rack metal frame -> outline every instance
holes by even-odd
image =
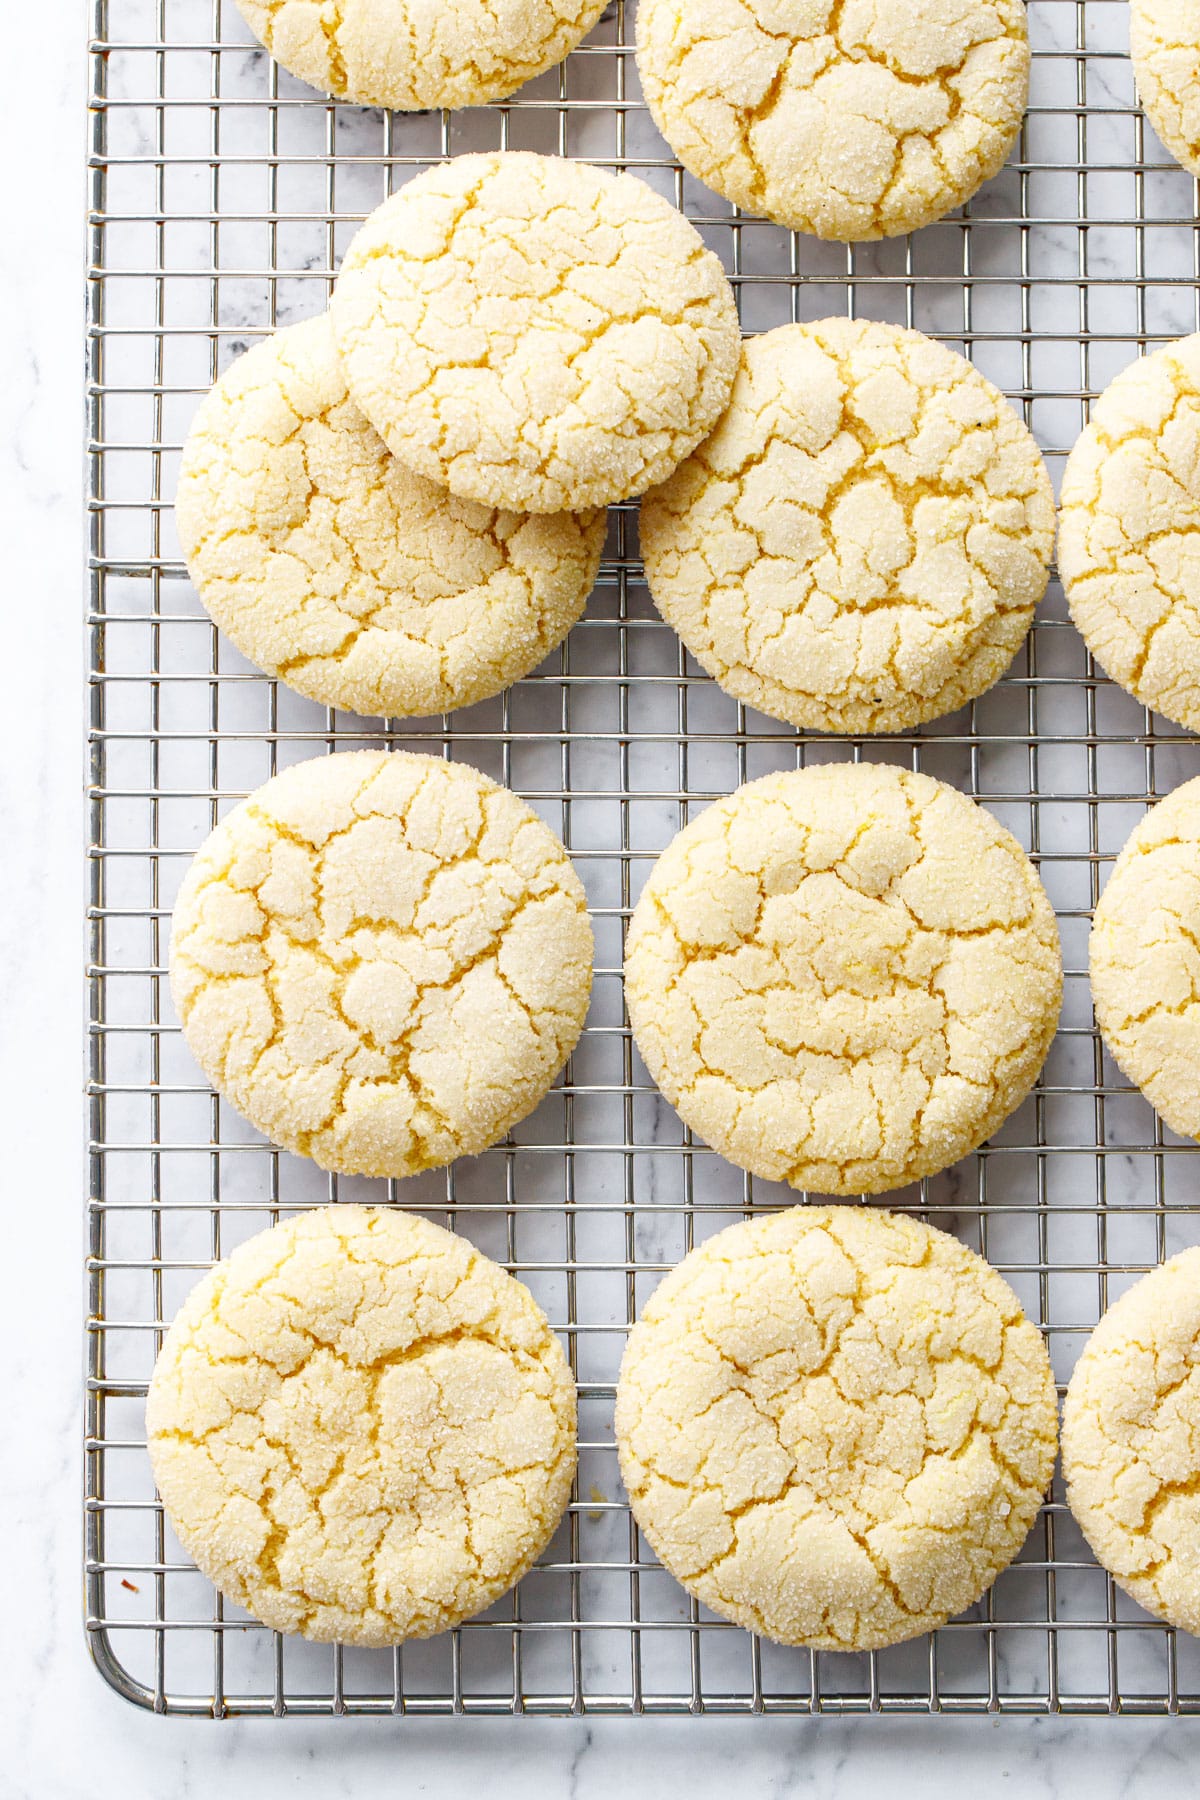
[[[814,760],[885,759],[944,776],[994,810],[1031,850],[1058,910],[1068,971],[1063,1026],[1035,1095],[978,1156],[894,1198],[987,1253],[1044,1328],[1061,1382],[1103,1307],[1145,1269],[1200,1237],[1194,1148],[1172,1138],[1106,1059],[1094,1030],[1085,974],[1088,920],[1111,859],[1146,805],[1200,768],[1194,739],[1148,714],[1094,669],[1053,586],[1025,648],[1001,686],[957,715],[901,737],[847,740],[798,734],[728,700],[689,660],[648,602],[637,557],[635,507],[614,508],[601,578],[586,618],[546,666],[495,701],[435,721],[369,721],[315,707],[246,665],[209,623],[185,578],[170,517],[177,450],[201,392],[247,342],[323,304],[346,242],[364,213],[421,166],[469,148],[529,147],[633,170],[683,207],[727,263],[747,330],[843,311],[919,326],[969,354],[1021,409],[1057,470],[1098,390],[1136,353],[1200,324],[1200,249],[1195,184],[1164,155],[1135,105],[1121,0],[1029,0],[1034,71],[1030,110],[1009,167],[959,214],[905,241],[827,246],[734,212],[679,170],[641,105],[632,54],[633,0],[615,0],[584,46],[509,102],[456,115],[388,116],[329,103],[280,72],[251,41],[230,0],[92,0],[89,318],[90,1161],[87,1356],[86,1610],[91,1653],[109,1684],[157,1713],[213,1715],[671,1713],[1200,1713],[1200,1646],[1140,1613],[1096,1566],[1054,1487],[1022,1556],[971,1614],[913,1645],[857,1657],[779,1649],[703,1614],[659,1568],[631,1522],[616,1472],[610,1405],[623,1335],[662,1270],[723,1223],[796,1197],[745,1177],[695,1143],[655,1092],[631,1045],[619,988],[623,927],[655,853],[707,801],[753,775]],[[165,1322],[209,1262],[272,1220],[339,1195],[417,1208],[467,1234],[530,1284],[564,1337],[581,1390],[581,1475],[566,1521],[538,1568],[488,1615],[430,1643],[374,1654],[281,1640],[222,1603],[174,1544],[148,1474],[141,1403]],[[189,856],[226,808],[288,761],[364,743],[422,749],[475,762],[525,795],[566,840],[588,888],[599,940],[595,999],[588,1029],[559,1087],[509,1141],[475,1161],[403,1185],[336,1180],[267,1146],[208,1090],[181,1044],[164,972],[171,901]]]

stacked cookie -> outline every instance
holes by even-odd
[[[582,612],[599,566],[606,506],[664,478],[712,428],[727,402],[740,345],[735,304],[720,264],[681,215],[633,177],[515,152],[462,158],[413,181],[369,218],[347,253],[328,317],[285,329],[234,364],[201,407],[184,451],[176,510],[182,546],[199,594],[216,621],[246,655],[314,700],[353,710],[411,717],[451,709],[495,694],[542,661]]]

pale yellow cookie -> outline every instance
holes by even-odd
[[[922,335],[892,326],[837,318],[785,326],[746,341],[729,408],[713,433],[641,506],[640,541],[651,596],[694,656],[730,695],[805,729],[860,733],[900,730],[954,710],[993,685],[1020,647],[1047,582],[1056,517],[1050,479],[1034,440],[1000,393],[960,356]]]
[[[946,1167],[979,1146],[1021,1102],[1037,1077],[1055,1032],[1061,996],[1061,959],[1053,910],[1025,852],[989,813],[941,782],[886,765],[840,765],[768,775],[715,804],[676,837],[655,865],[630,923],[625,968],[626,999],[634,1036],[650,1074],[690,1128],[722,1155],[757,1176],[829,1194],[873,1193],[898,1188]]]
[[[412,1214],[343,1205],[294,1218],[245,1242],[198,1283],[167,1332],[148,1392],[146,1416],[149,1454],[167,1515],[184,1549],[226,1598],[272,1628],[318,1640],[379,1647],[442,1632],[490,1605],[517,1582],[548,1543],[569,1499],[576,1460],[576,1393],[564,1354],[529,1291],[462,1239]]]
[[[1061,493],[1059,564],[1073,620],[1104,670],[1145,705],[1191,730],[1200,729],[1200,333],[1148,354],[1119,374],[1092,407],[1091,418],[1068,458]]]
[[[180,540],[192,580],[214,621],[250,660],[321,704],[369,714],[423,716],[468,705],[497,693],[538,665],[580,617],[596,578],[605,534],[605,513],[526,515],[490,510],[449,495],[397,462],[350,398],[326,314],[279,332],[238,359],[203,401],[185,445],[175,511]]]
[[[655,122],[685,167],[726,199],[784,225],[836,241],[859,241],[907,233],[933,222],[969,198],[1002,167],[1017,136],[1027,101],[1030,61],[1024,0],[638,0],[637,59],[642,88]]]
[[[1191,173],[1200,173],[1200,0],[1130,0],[1130,47],[1139,98],[1152,127],[1172,155]]]
[[[522,801],[472,768],[423,755],[363,751],[301,762],[275,777],[227,816],[197,853],[175,904],[170,955],[171,990],[188,1046],[213,1085],[271,1141],[335,1171],[401,1178],[479,1151],[501,1138],[542,1099],[579,1037],[589,999],[593,942],[583,890],[562,844]]]
[[[598,20],[608,0],[234,0],[248,25],[276,60],[299,79],[336,98],[397,111],[466,107],[513,94],[522,84],[562,61]]]
[[[538,512],[578,509],[624,499],[663,479],[713,427],[727,402],[741,348],[736,305],[721,265],[683,215],[637,178],[558,158],[514,152],[459,157],[414,179],[371,215],[348,248],[330,310],[351,393],[393,452],[419,474],[480,503]]]
[[[1090,1337],[1070,1381],[1063,1410],[1062,1449],[1068,1504],[1098,1560],[1136,1602],[1161,1619],[1200,1636],[1200,1249],[1189,1249],[1143,1277],[1107,1310]]]
[[[1192,779],[1155,806],[1127,840],[1097,906],[1090,941],[1091,986],[1097,1021],[1108,1049],[1124,1073],[1137,1084],[1168,1125],[1182,1136],[1200,1139],[1200,779]]]
[[[617,1389],[616,1430],[621,1470],[637,1523],[666,1567],[700,1601],[728,1619],[782,1643],[854,1652],[883,1647],[934,1629],[978,1599],[1020,1550],[1036,1515],[1056,1457],[1056,1394],[1045,1344],[1010,1288],[988,1264],[956,1240],[911,1218],[874,1210],[810,1206],[730,1227],[687,1256],[658,1286],[629,1337]]]

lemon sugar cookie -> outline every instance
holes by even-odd
[[[397,462],[350,398],[326,314],[276,333],[237,360],[203,401],[185,444],[175,510],[180,539],[191,578],[214,621],[249,659],[318,703],[362,713],[405,717],[435,714],[491,697],[538,665],[580,617],[596,578],[605,534],[604,513],[525,515],[487,509],[445,493]]]
[[[656,605],[703,667],[733,696],[797,727],[853,733],[900,730],[953,710],[991,686],[1014,658],[1046,586],[1054,536],[1054,499],[1049,477],[1034,440],[1001,394],[962,357],[914,331],[869,322],[831,319],[778,328],[746,341],[729,408],[710,437],[641,505],[640,539],[648,583]]]
[[[1090,978],[1097,1020],[1106,1045],[1122,1071],[1137,1084],[1171,1129],[1185,1137],[1200,1138],[1200,779],[1192,779],[1157,804],[1134,831],[1122,851],[1097,905],[1090,941]]]
[[[1200,173],[1200,0],[1130,0],[1130,49],[1139,98],[1152,127],[1172,155],[1191,173]]]
[[[349,245],[330,310],[351,393],[393,452],[417,473],[481,504],[538,512],[580,509],[623,499],[662,479],[712,428],[727,402],[741,345],[735,303],[721,264],[678,210],[633,176],[527,152],[461,156],[415,178],[372,214]]]
[[[168,1518],[186,1551],[226,1598],[272,1628],[318,1640],[381,1647],[443,1631],[485,1608],[515,1584],[547,1545],[568,1501],[575,1465],[575,1388],[563,1352],[528,1290],[462,1239],[414,1215],[343,1205],[301,1216],[250,1239],[199,1281],[167,1333],[149,1387],[146,1415],[150,1459]]]
[[[784,225],[836,241],[859,241],[907,233],[933,222],[970,197],[1004,165],[1027,106],[1030,60],[1024,0],[670,0],[638,0],[637,57],[642,87],[654,121],[686,169],[726,199]]]
[[[187,1043],[211,1083],[270,1141],[339,1172],[401,1178],[483,1150],[540,1102],[579,1037],[589,999],[593,942],[583,890],[562,844],[522,801],[472,768],[421,755],[364,751],[304,761],[275,777],[227,816],[197,853],[174,905],[170,960],[171,991]]]
[[[1009,1286],[981,1258],[939,1230],[877,1209],[808,1207],[733,1226],[692,1251],[658,1286],[629,1337],[616,1394],[616,1432],[621,1470],[637,1523],[666,1567],[696,1598],[727,1619],[782,1643],[853,1652],[883,1647],[936,1628],[979,1599],[1024,1543],[1051,1475],[1056,1447],[1056,1396],[1046,1348]]]
[[[1063,1410],[1063,1464],[1068,1504],[1098,1560],[1136,1602],[1161,1619],[1200,1636],[1200,1249],[1190,1248],[1140,1279],[1107,1310],[1089,1338],[1070,1381]]]
[[[1022,1101],[1037,1077],[1054,1035],[1061,997],[1061,959],[1053,909],[1023,849],[986,811],[939,781],[888,766],[840,764],[765,776],[706,809],[656,862],[630,923],[625,968],[627,1005],[637,1047],[654,1081],[693,1131],[727,1159],[758,1176],[829,1194],[875,1193],[900,1187],[946,1167],[979,1146]]]
[[[1191,730],[1200,729],[1200,333],[1146,355],[1118,375],[1092,407],[1091,418],[1068,458],[1062,486],[1059,540],[1059,564],[1073,620],[1104,671],[1145,705]]]
[[[248,25],[276,60],[299,79],[335,98],[396,111],[465,107],[512,95],[520,85],[562,61],[598,20],[608,0],[234,0]]]

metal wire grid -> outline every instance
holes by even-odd
[[[1193,183],[1163,154],[1133,104],[1122,0],[1029,0],[1035,59],[1030,111],[1014,159],[963,214],[905,241],[853,248],[821,245],[736,214],[678,170],[638,100],[630,0],[616,0],[584,46],[511,102],[458,115],[388,116],[325,102],[269,64],[226,0],[94,0],[89,379],[91,498],[90,1148],[86,1600],[92,1654],[114,1688],[157,1712],[214,1714],[678,1712],[1200,1712],[1200,1645],[1148,1619],[1095,1567],[1055,1488],[1020,1559],[971,1615],[914,1644],[863,1657],[784,1651],[704,1615],[657,1566],[629,1519],[616,1472],[610,1405],[623,1334],[664,1268],[730,1219],[793,1199],[697,1147],[653,1089],[631,1045],[619,990],[622,928],[654,856],[699,807],[748,777],[805,761],[881,758],[939,774],[987,803],[1030,848],[1059,911],[1068,973],[1063,1025],[1038,1091],[983,1152],[894,1200],[961,1234],[1006,1274],[1046,1332],[1061,1381],[1100,1312],[1137,1274],[1200,1236],[1192,1147],[1171,1138],[1106,1060],[1094,1031],[1085,975],[1087,922],[1110,860],[1147,803],[1198,770],[1195,744],[1097,676],[1053,589],[1024,651],[1002,686],[949,720],[885,741],[805,737],[734,704],[697,670],[647,602],[637,558],[635,508],[614,508],[601,580],[586,618],[546,667],[497,700],[436,721],[380,723],[320,709],[252,670],[212,629],[184,577],[169,512],[178,448],[200,393],[255,336],[319,309],[356,222],[418,167],[469,148],[535,148],[634,170],[684,207],[727,263],[748,331],[841,310],[916,325],[963,349],[1013,397],[1057,467],[1100,387],[1140,349],[1198,326],[1200,248]],[[224,1605],[186,1560],[162,1519],[144,1454],[143,1392],[164,1325],[209,1262],[270,1221],[339,1195],[418,1208],[468,1235],[528,1282],[565,1338],[581,1394],[581,1473],[568,1517],[539,1567],[490,1614],[430,1643],[379,1654],[280,1640]],[[588,1028],[559,1088],[502,1148],[404,1186],[332,1178],[265,1145],[209,1091],[181,1045],[164,977],[169,910],[188,857],[227,806],[289,761],[366,742],[423,748],[470,761],[524,793],[566,841],[586,884],[598,934],[597,986]]]

